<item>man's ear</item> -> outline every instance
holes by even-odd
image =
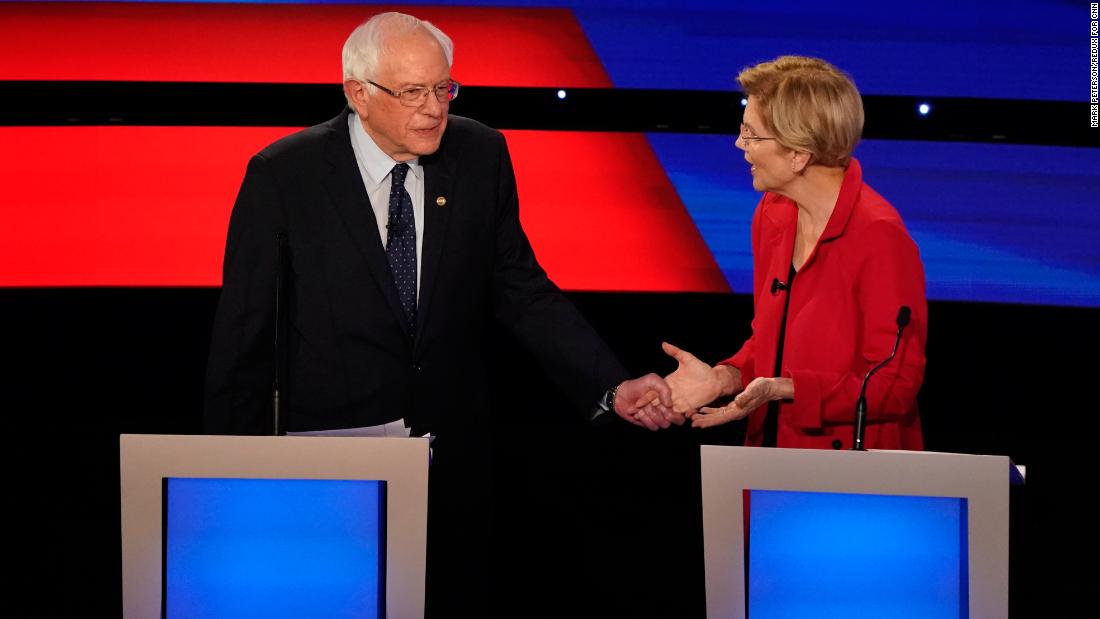
[[[366,87],[359,80],[349,79],[343,82],[343,90],[349,102],[361,118],[367,117],[367,102],[369,97]]]

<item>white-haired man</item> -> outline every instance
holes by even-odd
[[[579,413],[601,409],[653,430],[683,421],[668,409],[640,409],[634,404],[652,390],[669,406],[668,386],[653,373],[631,381],[614,355],[546,276],[537,262],[519,221],[516,186],[506,143],[501,133],[447,111],[460,86],[452,78],[453,43],[437,27],[408,15],[384,12],[353,31],[344,48],[344,92],[351,107],[332,120],[275,142],[251,159],[231,217],[226,250],[222,294],[216,316],[207,375],[205,420],[209,433],[270,434],[275,322],[274,299],[280,238],[285,240],[289,279],[285,309],[289,326],[279,352],[285,355],[285,430],[296,432],[349,434],[395,424],[436,437],[430,493],[429,611],[460,612],[462,592],[442,596],[446,582],[463,582],[478,560],[462,542],[478,518],[455,489],[465,484],[463,461],[479,458],[464,441],[474,417],[490,408],[487,332],[495,323],[507,328],[575,404]]]

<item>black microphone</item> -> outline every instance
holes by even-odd
[[[789,284],[781,281],[777,278],[773,278],[770,289],[772,295],[777,295],[781,291],[789,291]]]
[[[284,370],[280,350],[280,336],[283,330],[283,295],[286,285],[286,262],[285,251],[287,235],[283,232],[275,233],[276,249],[275,293],[274,306],[275,329],[274,338],[274,372],[272,390],[272,404],[273,426],[272,434],[277,436],[285,433],[282,427],[280,378]]]
[[[867,414],[866,389],[870,377],[893,359],[896,354],[904,328],[910,323],[911,311],[908,306],[900,306],[896,320],[898,329],[896,339],[890,355],[884,360],[868,371],[862,382],[856,408],[853,446],[852,450],[864,451],[864,438]]]

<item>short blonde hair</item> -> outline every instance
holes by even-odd
[[[811,153],[811,162],[830,167],[846,167],[862,133],[864,121],[864,110],[859,92],[849,76],[824,60],[801,56],[782,56],[774,60],[743,69],[737,78],[745,96],[755,96],[760,104],[760,112],[766,127],[783,147]]]

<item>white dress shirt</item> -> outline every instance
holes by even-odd
[[[393,167],[399,163],[384,153],[366,132],[357,114],[353,112],[348,117],[352,147],[375,217],[380,238],[384,249],[388,238],[389,199],[391,186],[391,174]],[[416,242],[417,272],[417,298],[419,302],[420,294],[424,216],[424,171],[417,158],[403,163],[409,164],[410,173],[406,175],[405,187],[411,198],[413,207]]]

